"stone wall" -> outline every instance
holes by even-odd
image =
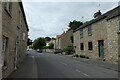
[[[118,21],[120,20],[120,16],[118,17],[116,17],[107,21],[107,32],[108,46],[108,55],[106,55],[107,59],[116,60],[114,61],[118,60],[118,46],[119,48],[118,44],[119,42],[118,41],[118,37],[119,37],[117,33],[119,32],[118,29]]]
[[[27,44],[27,40],[28,34],[25,22],[23,16],[21,9],[18,2],[13,2],[12,5],[12,9],[10,14],[6,11],[4,7],[5,7],[5,3],[3,3],[2,8],[3,6],[2,11],[3,14],[1,15],[3,16],[2,18],[3,34],[4,36],[8,37],[7,55],[7,68],[5,69],[3,69],[3,76],[4,78],[11,74],[14,71],[15,67],[15,58],[17,62],[16,65],[18,68],[19,66],[23,60],[25,56],[26,48]],[[25,39],[23,39],[23,38],[25,34]]]
[[[0,0],[0,46],[2,46],[2,2]],[[0,47],[0,80],[2,79],[2,47]]]
[[[69,31],[64,32],[66,33],[61,34],[61,44],[60,42],[61,49],[63,49],[68,46],[71,45],[72,45],[71,38],[69,38],[73,35],[73,31],[71,30]]]

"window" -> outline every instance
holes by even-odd
[[[4,36],[3,37],[3,46],[2,50],[3,58],[3,66],[7,66],[7,50],[8,38]]]
[[[90,24],[88,27],[88,35],[92,35],[92,26]]]
[[[80,50],[84,50],[84,44],[82,43],[80,43]]]
[[[9,14],[11,10],[11,2],[10,1],[12,0],[5,0],[5,9],[6,9]]]
[[[83,38],[83,29],[80,29],[80,38]]]
[[[93,50],[93,47],[92,42],[88,42],[88,50]]]
[[[25,42],[25,33],[23,33],[23,39]]]

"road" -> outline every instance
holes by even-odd
[[[118,72],[110,69],[107,69],[103,67],[90,63],[90,61],[88,62],[82,61],[72,57],[58,54],[44,53],[38,53],[34,51],[30,51],[32,52],[29,52],[28,58],[29,62],[26,60],[27,61],[24,65],[23,69],[19,70],[11,77],[14,78],[20,78],[20,77],[24,78],[28,77],[26,78],[32,78],[30,77],[35,78],[118,78]],[[31,69],[31,73],[30,71]],[[25,74],[22,74],[23,73]]]

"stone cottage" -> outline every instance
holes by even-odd
[[[2,5],[2,60],[3,60],[2,65],[2,77],[5,78],[11,74],[15,69],[17,69],[25,57],[26,50],[27,46],[28,34],[28,30],[29,32],[28,26],[27,24],[25,15],[22,2],[11,2],[8,0],[5,1],[7,2],[2,2],[2,4],[1,3],[0,5]]]
[[[61,36],[61,42],[60,45],[61,43],[61,47],[62,51],[65,47],[72,45],[71,37],[73,34],[73,30],[69,30],[65,32],[62,33],[64,34],[61,34],[60,38]]]
[[[74,46],[76,47],[75,50],[76,54],[80,55],[84,55],[94,59],[102,59],[107,60],[118,61],[118,52],[120,47],[119,42],[120,44],[120,34],[119,36],[120,30],[120,6],[117,6],[117,7],[105,13],[106,14],[101,14],[100,10],[96,13],[94,15],[94,19],[89,21],[89,22],[84,23],[84,24],[74,31]]]

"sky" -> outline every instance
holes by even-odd
[[[90,1],[88,2],[84,0],[85,1],[73,0],[41,0],[24,0],[23,3],[25,13],[27,21],[29,28],[29,38],[33,40],[39,37],[56,37],[56,35],[60,35],[61,34],[68,29],[69,22],[75,20],[81,21],[83,22],[88,21],[92,19],[93,19],[93,14],[99,10],[101,10],[102,14],[118,6],[118,2],[117,0],[113,2],[112,1],[106,2],[94,0],[95,1]]]

